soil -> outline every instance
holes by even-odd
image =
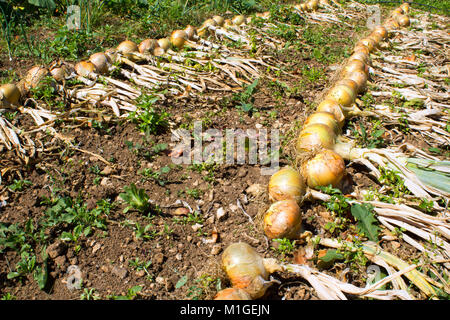
[[[3,151],[1,162],[3,168],[11,168],[2,177],[0,188],[0,200],[6,201],[6,206],[0,208],[0,223],[24,225],[30,218],[36,226],[48,208],[44,200],[64,196],[80,200],[90,211],[103,199],[115,205],[106,218],[107,230],[95,229],[93,234],[80,237],[76,243],[67,240],[48,262],[49,280],[45,290],[40,290],[31,273],[22,278],[7,279],[20,257],[16,251],[8,250],[0,254],[0,296],[9,293],[18,299],[51,299],[66,300],[79,299],[84,290],[68,289],[68,267],[75,264],[80,270],[84,288],[94,288],[97,295],[104,299],[112,295],[126,295],[129,289],[138,285],[143,287],[137,297],[141,299],[212,299],[217,292],[217,287],[225,288],[230,285],[220,265],[221,252],[232,242],[244,241],[250,244],[263,256],[274,257],[287,262],[295,262],[302,248],[301,240],[296,244],[294,252],[286,254],[277,251],[278,243],[267,240],[261,228],[261,217],[269,204],[266,193],[269,176],[261,175],[261,165],[235,164],[218,165],[209,172],[205,170],[196,171],[189,165],[174,165],[170,154],[175,147],[170,130],[153,135],[144,135],[132,121],[112,119],[103,123],[106,129],[100,130],[91,124],[79,126],[66,123],[57,124],[56,128],[64,135],[71,137],[78,150],[69,149],[61,142],[42,133],[35,137],[46,143],[48,151],[38,154],[25,165],[19,161],[15,153]],[[302,122],[311,111],[312,104],[328,85],[335,73],[334,69],[297,51],[289,51],[275,56],[277,60],[287,66],[286,70],[292,74],[299,65],[324,69],[325,80],[314,83],[304,80],[302,90],[294,94],[278,93],[270,86],[271,74],[260,80],[257,91],[253,96],[253,105],[259,115],[240,112],[232,102],[233,93],[219,94],[213,92],[189,98],[170,98],[156,103],[155,108],[170,113],[171,130],[189,127],[193,120],[204,119],[204,129],[249,128],[278,128],[282,136],[292,136],[293,124]],[[272,300],[285,299],[314,300],[319,298],[307,282],[292,274],[274,273],[273,277],[280,281],[269,289],[263,299]],[[324,227],[331,218],[323,204],[306,201],[302,207],[305,231],[326,236],[331,235]],[[379,184],[361,165],[349,164],[343,187],[344,194],[371,188],[380,188]],[[154,210],[144,214],[134,210],[123,213],[126,206],[120,195],[131,183],[143,189],[151,200]],[[202,218],[196,222],[187,220],[186,211],[182,212],[172,205],[179,199],[186,201]],[[366,275],[362,268],[352,270],[345,276],[348,282],[364,288]],[[61,231],[72,231],[69,226],[48,230],[48,247],[60,245]],[[157,171],[165,167],[172,168],[164,176],[163,184],[142,174],[142,170],[149,169]],[[401,249],[399,258],[412,259],[418,253],[402,240],[398,239]],[[151,224],[149,231],[154,235],[148,239],[138,238],[132,223],[143,226]],[[334,34],[337,43],[342,46],[342,40],[355,36],[351,28],[343,28]],[[349,264],[339,263],[323,271],[339,278]],[[12,191],[9,187],[15,180],[29,180],[31,184],[22,191]],[[297,86],[300,81],[285,74],[276,78],[291,87]],[[158,144],[167,144],[167,149],[150,157],[145,153]],[[34,126],[31,121],[19,117],[12,123],[23,128]],[[129,262],[137,260],[151,263],[145,270],[134,268]],[[355,234],[348,230],[339,235],[343,239],[350,238]],[[39,263],[43,262],[40,253],[43,247],[34,248]],[[290,164],[290,159],[284,153],[280,165]],[[317,268],[317,259],[304,262]],[[270,117],[269,111],[276,111],[276,117]],[[198,197],[188,192],[197,189]],[[217,216],[223,209],[225,216]],[[388,250],[390,244],[382,242]],[[363,20],[353,22],[361,24]]]

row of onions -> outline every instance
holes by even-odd
[[[338,187],[345,174],[345,166],[344,159],[354,160],[351,146],[346,146],[339,135],[346,119],[355,113],[353,105],[358,94],[365,90],[369,74],[370,53],[378,48],[382,40],[386,39],[392,30],[409,25],[409,5],[405,3],[391,13],[393,14],[382,25],[375,27],[370,35],[360,40],[356,45],[351,56],[340,73],[340,80],[330,89],[313,114],[306,119],[296,142],[297,170],[290,166],[284,167],[270,177],[268,189],[269,198],[272,203],[264,217],[264,232],[269,239],[282,238],[297,239],[300,235],[302,222],[301,203],[307,199],[317,196],[316,188],[322,186]],[[271,273],[282,270],[296,273],[310,282],[322,299],[346,298],[341,296],[343,292],[362,296],[380,298],[375,289],[364,292],[346,283],[335,283],[329,287],[320,278],[324,275],[314,271],[306,266],[278,264],[274,259],[264,259],[250,246],[243,242],[230,244],[222,255],[222,266],[233,286],[217,293],[215,300],[244,300],[261,298],[274,281],[269,279]],[[433,292],[428,283],[416,272],[414,267],[406,265],[404,272],[410,280],[428,294]],[[405,291],[397,291],[398,297],[409,298]],[[367,247],[365,253],[372,253],[378,249]],[[396,260],[392,255],[382,252],[391,261]],[[399,268],[405,267],[405,263],[397,261]]]

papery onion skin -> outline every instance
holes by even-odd
[[[239,288],[227,288],[218,292],[213,299],[214,300],[252,300],[250,295],[244,290]]]
[[[403,13],[406,14],[408,14],[410,10],[410,6],[409,3],[404,3],[399,7],[401,8]]]
[[[355,82],[357,86],[357,92],[360,93],[364,91],[366,87],[367,83],[368,77],[366,73],[360,70],[357,70],[352,72],[348,72],[344,74],[344,80],[347,79],[351,80]]]
[[[188,25],[184,30],[187,36],[188,40],[194,40],[197,35],[197,29],[194,27],[190,25]]]
[[[344,124],[345,120],[345,115],[342,107],[336,100],[332,99],[324,99],[318,106],[316,110],[318,112],[328,112],[332,113],[338,122],[338,123],[341,129]]]
[[[367,38],[362,38],[356,45],[361,44],[365,46],[369,49],[369,52],[373,52],[375,50],[376,46],[376,45],[373,39]]]
[[[24,79],[27,91],[28,90],[32,89],[30,88],[35,88],[40,85],[41,81],[46,77],[50,75],[49,71],[47,68],[39,66],[35,66],[29,70],[26,75]]]
[[[268,286],[267,281],[269,274],[265,268],[262,257],[249,245],[243,242],[238,242],[230,245],[225,249],[222,255],[222,265],[225,272],[230,280],[233,287],[243,289],[249,294],[252,299],[256,299],[263,296]]]
[[[102,74],[103,74],[107,73],[111,62],[109,58],[106,54],[102,52],[98,52],[90,56],[89,61],[94,64],[97,73]]]
[[[338,134],[340,133],[340,126],[333,113],[326,111],[320,111],[312,114],[306,119],[303,125],[305,127],[309,126],[316,123],[320,123],[326,125],[331,128],[332,128],[335,133]]]
[[[6,84],[4,84],[0,86],[0,91],[3,96],[3,98],[7,100],[10,104],[16,105],[19,101],[21,96],[21,93],[17,85],[10,83]]]
[[[360,52],[356,52],[351,55],[348,60],[348,63],[352,61],[352,60],[356,60],[360,61],[365,64],[369,64],[370,63],[370,59],[369,55],[364,53],[365,52],[358,51]]]
[[[165,38],[162,38],[157,40],[159,47],[165,50],[166,52],[170,47],[170,43],[169,39]]]
[[[298,154],[304,152],[308,152],[324,148],[329,149],[334,145],[336,136],[333,129],[323,124],[317,123],[302,129],[298,137],[296,145],[296,149]]]
[[[357,70],[361,70],[368,74],[368,65],[365,63],[359,60],[349,60],[342,70],[342,73],[352,72]]]
[[[284,238],[293,239],[298,237],[299,230],[301,229],[302,215],[298,203],[294,200],[281,200],[272,204],[267,211],[264,217],[264,232],[269,239]]]
[[[364,45],[360,43],[356,44],[353,50],[353,53],[361,52],[367,55],[371,54],[370,53],[370,50]]]
[[[388,36],[388,32],[386,28],[382,26],[377,26],[373,29],[372,34],[376,34],[380,35],[383,39],[386,39]]]
[[[157,47],[159,47],[158,42],[154,39],[144,39],[139,45],[138,49],[141,54],[148,53],[153,53],[154,49]]]
[[[160,56],[164,55],[166,51],[162,48],[160,47],[156,47],[153,51],[153,55],[156,56]]]
[[[353,80],[346,78],[344,78],[340,80],[335,84],[338,85],[345,85],[351,88],[355,97],[358,90],[358,86],[356,82]]]
[[[410,24],[410,20],[408,16],[401,16],[403,17],[399,17],[397,21],[398,22],[400,26],[405,27],[409,26]]]
[[[305,5],[307,5],[307,9],[311,11],[316,11],[318,8],[319,1],[317,0],[311,0]]]
[[[135,52],[139,52],[137,51],[139,50],[137,44],[132,41],[128,40],[126,40],[122,42],[117,46],[117,52],[121,53],[122,54],[127,54]]]
[[[245,21],[245,17],[242,15],[236,15],[238,16],[234,16],[232,20],[233,24],[238,25],[238,26],[244,23]]]
[[[298,171],[289,166],[288,166],[281,169],[272,175],[269,181],[268,189],[270,202],[271,201],[289,200],[288,199],[294,200],[299,203],[301,203],[306,192],[306,186],[304,181],[302,177]]]
[[[343,158],[333,151],[329,150],[324,150],[320,152],[313,158],[303,163],[301,170],[303,175],[307,181],[307,185],[311,188],[316,188],[320,186],[327,186],[331,184],[334,188],[339,184],[345,174],[345,164]]]
[[[356,94],[352,88],[344,84],[338,84],[333,87],[329,92],[326,97],[334,100],[344,107],[349,107],[354,103],[356,98]]]
[[[95,73],[96,69],[94,64],[92,62],[88,61],[81,61],[75,65],[75,70],[78,75],[85,77],[90,75],[91,74]]]
[[[212,19],[216,22],[216,24],[221,27],[224,25],[224,18],[220,16],[216,15],[215,17],[214,15]]]
[[[57,81],[60,82],[64,80],[68,74],[67,69],[63,64],[63,66],[57,67],[52,68],[50,71],[51,76]]]
[[[187,39],[187,35],[184,30],[176,30],[172,32],[170,39],[172,45],[179,49],[181,49],[184,45]]]

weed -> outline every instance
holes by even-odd
[[[238,93],[234,94],[232,99],[235,104],[236,104],[236,108],[246,113],[252,114],[251,113],[256,111],[257,110],[253,105],[253,99],[254,101],[253,95],[256,91],[259,81],[259,79],[255,79],[253,83],[245,87],[243,91]]]
[[[285,238],[284,238],[272,240],[279,244],[275,248],[273,247],[271,248],[280,254],[284,255],[282,256],[288,256],[286,255],[292,254],[295,248],[296,240],[292,240]]]
[[[125,186],[124,188],[125,192],[118,195],[129,205],[122,212],[127,213],[130,209],[134,209],[142,213],[147,213],[150,209],[149,196],[146,194],[144,189],[137,189],[136,185],[132,183],[129,187]]]
[[[151,95],[143,94],[138,98],[137,103],[137,110],[130,113],[129,118],[135,123],[136,123],[140,131],[149,134],[156,134],[163,131],[167,129],[169,125],[168,120],[170,116],[167,112],[163,111],[159,111],[153,108],[153,106],[159,99],[159,97],[155,95]]]
[[[213,277],[207,274],[204,274],[198,278],[194,280],[195,285],[189,287],[186,297],[190,298],[192,300],[198,300],[202,299],[213,290],[218,291],[222,289],[221,279]]]
[[[144,287],[140,286],[133,286],[132,288],[128,289],[127,294],[124,296],[109,295],[107,298],[113,300],[134,300],[139,293],[142,289]]]
[[[96,289],[94,288],[89,288],[91,289],[85,288],[84,288],[82,293],[80,296],[80,300],[98,300],[102,298],[96,293]]]
[[[14,192],[20,192],[32,185],[32,182],[28,180],[17,180],[15,178],[12,184],[8,186],[8,189]]]
[[[171,168],[167,166],[163,166],[160,170],[156,171],[150,168],[146,168],[142,170],[141,170],[140,174],[144,177],[144,181],[149,179],[153,180],[159,184],[161,186],[167,185],[168,181],[166,175],[170,172]]]

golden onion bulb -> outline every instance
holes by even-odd
[[[229,28],[233,26],[233,24],[231,20],[229,19],[225,19],[224,22],[223,27],[225,28]]]
[[[318,9],[319,1],[317,0],[311,0],[306,3],[307,7],[308,10],[311,11],[316,11]]]
[[[242,15],[238,15],[233,17],[232,22],[234,25],[238,25],[238,26],[244,23],[245,21],[245,17]]]
[[[301,170],[303,175],[307,181],[307,185],[311,188],[316,188],[320,186],[326,186],[331,185],[335,187],[340,183],[345,173],[345,164],[342,157],[333,151],[329,150],[324,150],[320,152],[313,158],[303,163]]]
[[[320,123],[326,125],[331,128],[332,128],[337,135],[340,131],[340,126],[333,113],[329,112],[325,112],[321,111],[323,112],[316,112],[310,115],[305,121],[303,125],[305,127],[316,123]]]
[[[348,62],[348,63],[353,60],[358,60],[367,65],[370,63],[370,59],[369,55],[368,55],[363,52],[355,52],[349,57]]]
[[[380,25],[378,26],[377,26],[373,29],[372,34],[376,34],[380,35],[383,39],[386,39],[388,36],[388,32],[386,28]]]
[[[190,40],[194,40],[197,35],[197,29],[194,27],[190,25],[188,25],[184,30],[187,36],[187,39]]]
[[[408,14],[410,10],[410,6],[409,3],[404,3],[399,7],[401,8],[403,13],[406,14]]]
[[[398,29],[400,26],[398,22],[394,19],[392,18],[388,18],[384,23],[383,25],[388,31]]]
[[[368,77],[366,73],[360,70],[355,70],[357,71],[348,72],[344,74],[344,80],[347,79],[351,80],[355,82],[357,86],[357,92],[360,93],[364,91],[366,87],[367,83]]]
[[[272,204],[267,211],[264,217],[264,232],[269,239],[286,238],[290,239],[297,238],[301,228],[302,216],[299,205],[295,200],[281,200]]]
[[[370,53],[371,52],[375,50],[376,45],[373,39],[367,37],[365,38],[364,38],[359,41],[358,41],[357,45],[361,44],[362,45],[367,47]]]
[[[354,60],[356,59],[352,60],[349,60],[342,70],[342,74],[344,74],[346,73],[360,70],[368,74],[369,70],[368,65],[365,63],[359,60]]]
[[[357,43],[354,48],[353,51],[353,53],[359,53],[359,52],[363,53],[367,55],[371,54],[370,53],[369,49],[364,45],[360,43]]]
[[[14,84],[8,83],[9,84],[4,84],[0,86],[0,92],[2,96],[2,100],[5,99],[11,104],[15,105],[18,104],[19,100],[21,96],[21,92],[20,92],[18,87]]]
[[[207,19],[207,21],[206,19],[202,25],[202,28],[206,28],[210,26],[217,26],[217,22],[213,19]]]
[[[326,97],[326,99],[329,98],[336,101],[338,103],[342,106],[345,107],[349,107],[355,102],[356,96],[356,91],[352,88],[345,84],[338,84],[333,87],[329,92]]]
[[[165,38],[162,38],[157,40],[159,47],[165,50],[166,52],[170,47],[170,43],[169,39]]]
[[[268,189],[270,202],[290,199],[294,200],[299,203],[301,203],[306,192],[306,186],[304,182],[302,177],[298,171],[289,166],[288,166],[281,169],[272,175],[269,181]]]
[[[250,296],[247,292],[242,289],[238,288],[227,288],[218,292],[213,299],[216,300],[251,300]]]
[[[177,30],[173,31],[170,37],[170,41],[172,44],[174,46],[179,49],[181,49],[184,45],[187,39],[187,35],[184,30]]]
[[[141,54],[148,53],[153,53],[154,49],[159,46],[157,41],[154,39],[144,39],[139,45],[138,49]]]
[[[324,99],[318,106],[316,110],[318,112],[328,112],[333,114],[335,118],[338,122],[338,123],[341,129],[344,124],[345,120],[345,115],[342,107],[336,100],[332,99]]]
[[[162,48],[160,47],[156,47],[153,51],[153,55],[156,56],[160,56],[164,55],[166,51]]]
[[[92,62],[88,61],[81,61],[75,65],[75,72],[79,75],[85,77],[89,76],[90,74],[95,73],[96,69],[94,64]]]
[[[138,48],[137,44],[129,40],[126,40],[122,42],[117,46],[117,52],[125,55],[131,53],[138,52],[139,49]]]
[[[248,293],[252,299],[256,299],[262,297],[268,288],[268,281],[269,274],[264,265],[263,258],[259,256],[257,252],[249,245],[242,242],[230,244],[225,250],[222,255],[222,266],[230,281],[233,287],[242,289]]]
[[[66,76],[68,76],[68,71],[65,65],[60,65],[62,66],[58,66],[51,69],[50,72],[51,76],[57,81],[60,82],[64,80],[65,80]]]
[[[101,74],[107,73],[111,64],[111,62],[109,58],[105,53],[99,52],[90,56],[89,61],[94,64],[96,71]]]
[[[35,66],[29,70],[26,75],[24,79],[26,87],[29,91],[30,88],[36,88],[41,82],[44,78],[50,75],[48,69],[44,67],[39,66]]]
[[[400,26],[405,27],[409,26],[410,24],[410,20],[408,16],[402,16],[398,18],[397,22],[398,22]]]
[[[347,78],[344,78],[340,80],[336,83],[336,85],[340,85],[342,84],[347,86],[351,88],[351,89],[354,93],[356,99],[356,95],[358,91],[358,86],[356,82],[352,80]]]
[[[332,128],[320,123],[316,123],[302,129],[297,139],[296,146],[297,153],[307,152],[315,150],[324,148],[329,149],[334,145],[336,136]]]
[[[216,22],[217,26],[218,26],[222,27],[224,24],[224,18],[220,16],[216,15],[215,17],[214,15],[212,19]]]
[[[381,42],[382,42],[383,38],[380,34],[376,33],[371,33],[367,38],[373,41],[374,43],[375,48],[377,48],[379,47]]]

